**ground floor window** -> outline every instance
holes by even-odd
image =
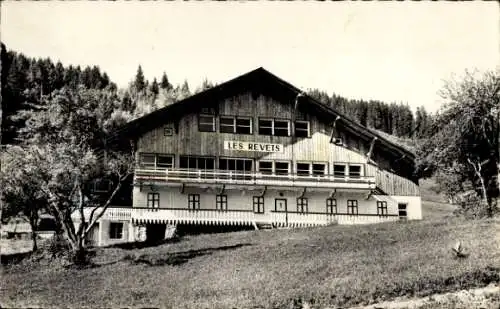
[[[147,198],[147,207],[150,208],[159,208],[160,200],[159,193],[153,192],[152,193],[148,193]]]
[[[380,216],[387,216],[388,212],[387,206],[387,202],[385,201],[377,201],[377,214]]]
[[[347,210],[348,214],[355,215],[359,214],[358,213],[358,201],[356,200],[348,200],[347,203]]]
[[[193,210],[198,209],[200,209],[200,195],[198,194],[189,194],[188,197],[188,208]]]
[[[109,238],[112,239],[121,239],[123,235],[123,223],[119,222],[111,222],[109,226]]]
[[[302,213],[307,213],[308,211],[308,200],[309,199],[301,197],[303,198],[297,198],[297,212]]]
[[[256,213],[264,213],[264,197],[256,196],[254,196],[253,199],[253,211]]]
[[[216,195],[216,209],[219,210],[226,210],[228,209],[227,204],[227,195]]]
[[[407,204],[403,203],[399,203],[398,205],[398,209],[399,219],[402,220],[406,220],[407,218]]]
[[[337,203],[336,199],[332,198],[327,198],[326,201],[326,213],[329,214],[336,214],[337,212]]]

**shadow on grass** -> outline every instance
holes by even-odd
[[[171,244],[176,243],[181,241],[181,238],[177,237],[169,239],[168,239],[152,242],[130,242],[126,243],[107,246],[109,248],[118,248],[126,250],[132,250],[158,246],[165,244]]]
[[[8,254],[4,254],[0,255],[1,264],[3,265],[16,264],[20,262],[25,259],[29,258],[32,254],[32,252],[30,251],[28,252],[18,253]]]
[[[246,246],[250,246],[253,244],[245,243],[244,244],[207,248],[170,253],[159,255],[161,254],[150,255],[152,254],[141,255],[137,257],[134,257],[130,255],[124,256],[126,257],[122,260],[129,261],[133,264],[144,264],[150,266],[162,266],[167,265],[176,266],[181,265],[187,262],[191,259],[202,256],[211,254],[217,251],[224,251],[237,249]]]

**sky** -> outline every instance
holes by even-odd
[[[147,79],[160,78],[164,70],[175,85],[187,80],[192,89],[200,85],[204,78],[219,84],[261,66],[274,74],[304,90],[315,88],[353,99],[377,100],[408,103],[414,110],[418,106],[423,106],[430,112],[436,111],[444,101],[437,95],[445,80],[464,73],[465,69],[485,70],[498,68],[500,57],[499,9],[496,2],[276,2],[198,2],[125,2],[49,1],[45,2],[25,1],[1,1],[0,38],[8,48],[31,57],[49,57],[66,65],[98,65],[120,87],[126,86],[133,78],[140,64]]]

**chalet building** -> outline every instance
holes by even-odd
[[[128,124],[119,134],[135,142],[137,163],[132,188],[132,207],[110,208],[96,231],[96,244],[163,238],[167,227],[180,224],[251,226],[300,227],[333,224],[364,224],[422,218],[418,181],[414,174],[415,162],[412,153],[303,93],[297,88],[263,69],[260,68],[147,115]]]

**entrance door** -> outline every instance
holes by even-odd
[[[285,212],[285,222],[286,226],[288,226],[288,222],[287,203],[287,199],[277,198],[275,200],[275,211],[278,212]]]

